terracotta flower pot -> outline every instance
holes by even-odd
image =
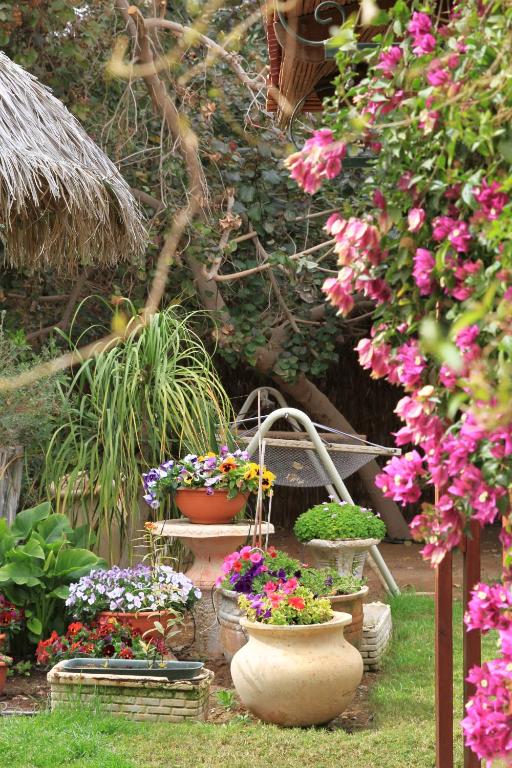
[[[298,626],[267,625],[241,618],[240,625],[248,632],[248,642],[234,656],[231,665],[231,673],[235,687],[243,703],[251,712],[264,721],[286,726],[305,726],[327,723],[345,710],[354,696],[363,674],[363,662],[360,653],[343,638],[344,629],[351,621],[350,614],[335,612],[334,619],[321,624]]]
[[[116,619],[123,625],[139,631],[142,635],[145,641],[155,638],[161,637],[161,635],[154,627],[155,620],[160,622],[165,629],[168,621],[175,617],[175,613],[171,611],[147,611],[133,612],[103,611],[98,614],[98,619],[105,619],[112,618]]]
[[[249,494],[238,493],[233,499],[228,499],[228,490],[215,490],[210,496],[205,487],[197,489],[181,489],[177,491],[175,498],[176,504],[181,513],[193,523],[200,524],[221,524],[229,522],[242,510],[246,503]]]
[[[6,684],[8,667],[4,662],[0,662],[0,696],[3,692]]]
[[[356,594],[329,596],[328,598],[334,611],[342,611],[351,614],[352,619],[351,623],[346,626],[344,632],[344,636],[346,640],[359,650],[361,644],[363,633],[363,622],[364,618],[363,609],[363,601],[369,590],[368,586],[363,586]]]

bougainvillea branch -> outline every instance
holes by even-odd
[[[325,297],[345,316],[352,310],[356,292],[376,303],[371,334],[357,345],[361,365],[375,378],[383,377],[406,390],[395,411],[404,424],[394,437],[405,453],[391,460],[376,481],[384,495],[403,505],[417,502],[435,486],[443,489],[434,503],[425,503],[411,525],[414,537],[425,542],[422,555],[436,566],[461,541],[473,519],[484,527],[506,514],[512,478],[512,200],[512,136],[508,129],[512,106],[512,69],[508,55],[512,30],[512,4],[507,0],[490,3],[471,2],[455,7],[442,27],[428,11],[411,11],[400,1],[391,12],[396,40],[390,32],[380,49],[370,54],[367,76],[353,85],[362,55],[347,43],[339,54],[338,110],[330,109],[328,124],[287,160],[293,178],[310,194],[341,174],[346,156],[364,146],[374,157],[361,182],[361,195],[327,220],[325,230],[334,238],[340,273],[324,282]],[[504,516],[501,538],[505,553],[503,583],[493,587],[477,586],[466,619],[470,629],[499,630],[501,656],[469,673],[476,692],[469,700],[463,725],[467,745],[487,762],[512,759],[512,594],[511,590],[512,532]]]

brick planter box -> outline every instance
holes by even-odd
[[[375,602],[363,605],[364,616],[363,627],[363,636],[360,648],[360,652],[363,658],[364,666],[365,671],[375,671],[380,669],[381,660],[389,645],[392,633],[392,620],[390,606],[381,602]]]
[[[139,721],[150,721],[174,723],[188,721],[203,721],[207,720],[209,692],[214,673],[204,668],[200,675],[190,680],[174,682],[146,676],[137,677],[105,674],[84,674],[62,669],[62,662],[52,668],[47,677],[50,684],[50,709],[88,705],[101,711]]]

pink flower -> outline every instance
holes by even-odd
[[[373,195],[373,202],[376,207],[385,212],[387,205],[384,196],[381,191],[377,189]]]
[[[352,310],[354,303],[351,284],[336,278],[327,278],[322,285],[322,291],[326,294],[327,298],[331,305],[337,308],[341,314],[346,315]]]
[[[391,498],[397,502],[403,505],[416,502],[420,498],[421,492],[420,488],[416,483],[417,479],[421,477],[424,473],[423,460],[417,451],[412,451],[400,457],[393,457],[384,468],[383,472],[376,477],[375,483],[382,491],[387,498]]]
[[[413,47],[413,52],[417,55],[425,55],[434,52],[437,43],[435,38],[431,33],[427,33],[425,34],[420,34],[414,38]]]
[[[414,11],[407,28],[408,31],[411,36],[416,36],[430,32],[432,28],[432,22],[430,18],[426,13]]]
[[[286,159],[285,164],[290,170],[291,177],[309,194],[314,194],[320,187],[323,179],[333,179],[341,172],[342,160],[346,153],[346,145],[334,140],[334,135],[330,129],[322,129],[314,132],[313,136],[305,142],[303,149],[291,155]]]
[[[254,552],[250,554],[250,561],[254,564],[260,563],[262,561],[263,557],[261,553],[258,552]]]
[[[435,87],[442,86],[450,83],[452,79],[449,71],[445,69],[441,61],[437,59],[434,59],[429,66],[426,77],[429,84]]]
[[[289,594],[293,592],[297,588],[298,584],[298,580],[294,577],[293,577],[284,582],[282,586],[282,590],[285,594]]]
[[[419,349],[418,343],[415,339],[400,346],[396,353],[397,372],[398,380],[407,388],[413,388],[421,382],[421,378],[426,366],[426,361]]]
[[[471,239],[471,235],[469,232],[467,223],[461,220],[456,220],[447,216],[440,216],[433,220],[433,231],[432,235],[434,240],[439,241],[447,238],[456,251],[465,253],[469,250],[469,246]]]
[[[460,56],[456,53],[454,53],[449,55],[447,60],[447,64],[450,69],[454,69],[457,67],[460,60]]]
[[[388,374],[390,369],[391,349],[387,344],[376,344],[369,339],[362,339],[357,343],[356,351],[358,352],[360,365],[365,369],[371,369],[372,373],[372,378],[380,378]]]
[[[433,255],[429,250],[422,248],[418,248],[413,259],[414,262],[413,275],[416,284],[420,290],[420,295],[430,295],[434,286],[434,280],[432,275],[435,265],[435,261]]]
[[[512,752],[512,725],[511,721],[512,701],[512,671],[510,663],[504,659],[499,659],[484,663],[481,667],[473,667],[467,679],[476,686],[476,692],[469,700],[466,706],[466,715],[462,723],[466,743],[479,757],[493,763],[498,760],[503,760],[504,765],[510,764],[510,759]]]
[[[488,220],[494,220],[498,218],[505,206],[509,202],[509,198],[507,194],[500,191],[501,187],[496,181],[489,185],[484,178],[481,186],[474,191],[475,200],[480,203],[480,209],[479,213]]]
[[[413,208],[409,210],[408,217],[408,231],[415,233],[419,231],[423,225],[425,220],[425,212],[423,208]]]
[[[395,71],[402,57],[402,49],[398,46],[393,46],[386,51],[382,52],[379,56],[378,63],[375,67],[375,69],[381,70],[385,77],[392,78]]]

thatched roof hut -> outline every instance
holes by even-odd
[[[85,132],[78,122],[58,99],[34,77],[0,52],[0,242],[4,247],[3,261],[12,267],[42,269],[50,266],[62,271],[70,271],[79,264],[112,264],[141,251],[145,241],[145,233],[137,206],[128,186],[114,165]]]

